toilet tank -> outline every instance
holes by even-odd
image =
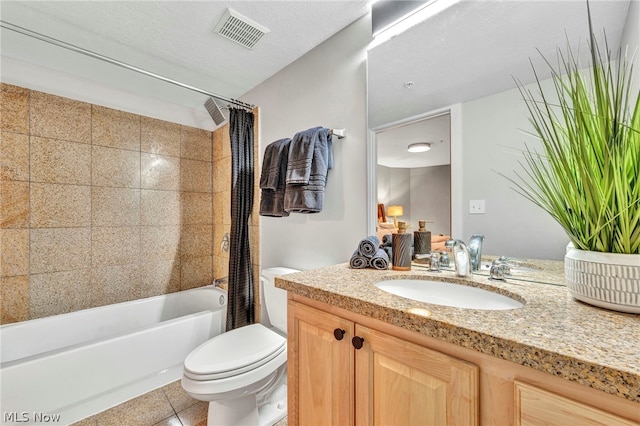
[[[264,304],[262,311],[262,322],[265,322],[265,313],[270,324],[286,334],[287,328],[287,291],[275,287],[275,277],[277,276],[300,271],[285,267],[275,267],[262,270],[261,278],[260,278]]]

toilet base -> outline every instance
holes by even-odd
[[[258,411],[255,394],[249,394],[244,396],[232,399],[226,400],[213,401],[209,402],[207,422],[207,426],[238,425],[251,425],[256,426],[260,424],[259,421]]]
[[[257,398],[255,393],[249,394],[233,399],[213,401],[209,402],[207,421],[207,426],[272,426],[287,415],[286,385],[284,385],[273,394],[274,398],[258,407]]]

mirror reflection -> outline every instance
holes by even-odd
[[[453,238],[468,241],[473,233],[485,234],[483,253],[514,258],[563,259],[568,239],[565,233],[549,215],[515,192],[498,172],[511,175],[519,166],[521,149],[537,144],[527,133],[530,129],[526,108],[516,87],[515,78],[528,88],[534,90],[532,65],[545,85],[551,84],[545,58],[553,61],[559,48],[571,47],[585,64],[587,50],[579,47],[587,42],[588,31],[586,2],[578,1],[539,2],[523,0],[482,2],[460,1],[391,39],[370,49],[368,53],[368,116],[372,153],[369,159],[369,220],[371,233],[377,232],[378,204],[403,206],[403,218],[415,229],[419,219],[434,220],[433,228],[436,233],[450,233]],[[436,190],[447,185],[432,177],[430,181],[412,184],[411,173],[404,171],[406,184],[403,190],[388,183],[400,181],[378,158],[387,155],[385,137],[422,118],[434,116],[446,110],[450,111],[450,152],[449,228],[445,227],[444,213],[431,212],[423,205],[413,207],[416,199],[431,206],[445,203]],[[589,2],[595,28],[601,28],[612,51],[626,40],[623,33],[630,1],[594,1]],[[401,147],[390,148],[395,155],[406,149],[409,140],[404,140]],[[415,142],[434,142],[438,148],[439,139],[426,136]],[[484,206],[480,211],[475,208],[477,202]],[[632,52],[638,44],[628,47]]]
[[[377,162],[376,169],[377,181],[378,225],[377,233],[381,240],[383,235],[397,232],[397,220],[407,222],[410,233],[418,228],[418,221],[425,221],[427,229],[434,235],[451,236],[451,197],[450,114],[446,113],[383,129],[375,133],[377,145]]]

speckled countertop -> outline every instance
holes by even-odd
[[[276,279],[276,286],[297,294],[429,336],[571,380],[635,402],[640,402],[640,315],[619,313],[591,306],[574,300],[564,286],[563,261],[531,261],[528,267],[516,272],[505,282],[491,280],[485,275],[474,275],[469,279],[458,277],[451,271],[434,273],[415,265],[409,272],[383,271],[371,269],[351,269],[347,263],[285,275]],[[384,279],[418,278],[454,282],[481,287],[508,295],[524,303],[520,309],[494,311],[456,308],[419,302],[393,295],[378,289],[374,284]]]

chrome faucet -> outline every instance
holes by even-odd
[[[490,278],[495,280],[499,280],[506,281],[506,277],[511,274],[511,264],[506,256],[502,256],[499,258],[494,260],[491,265],[490,270]]]
[[[445,246],[451,249],[452,255],[454,262],[457,276],[464,276],[469,277],[471,276],[470,259],[470,255],[467,246],[463,241],[451,239],[451,240],[446,241]]]
[[[468,249],[470,257],[471,271],[479,271],[481,263],[482,247],[484,236],[483,234],[473,234],[470,239],[468,245]]]
[[[220,277],[222,278],[218,278],[214,279],[213,284],[215,287],[219,287],[224,284],[227,284],[228,282],[228,277]]]

